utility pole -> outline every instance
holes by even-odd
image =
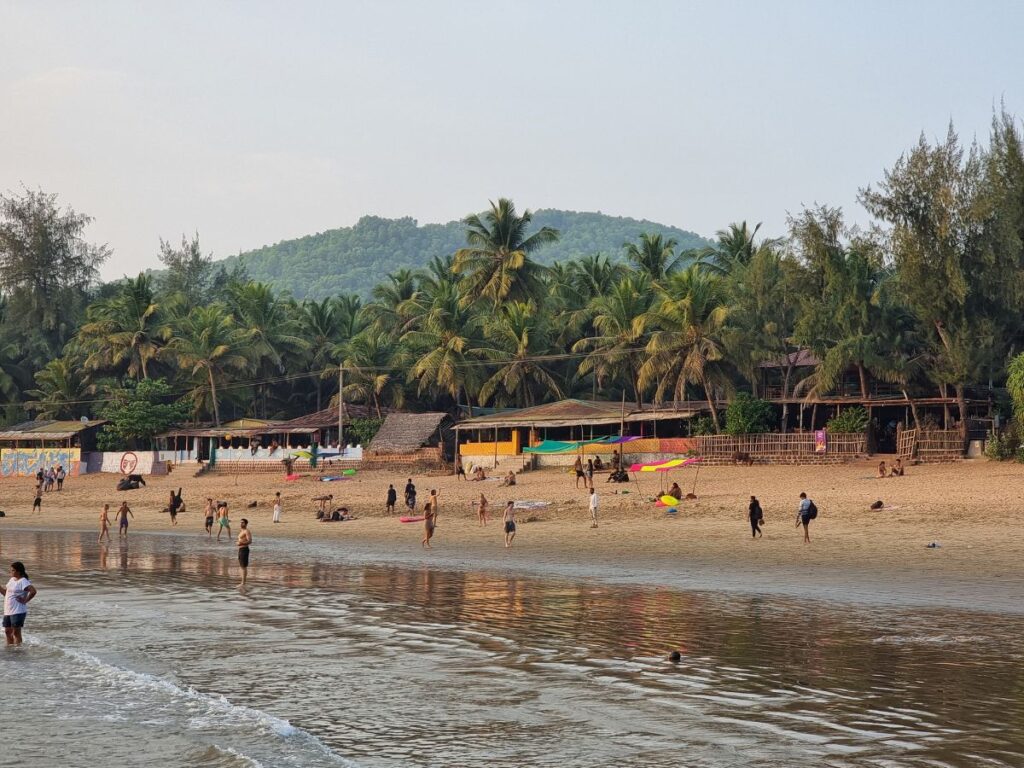
[[[343,366],[339,363],[339,393],[338,416],[338,425],[339,435],[338,439],[339,447],[339,454],[343,456],[345,446],[343,432],[343,387],[344,383],[343,378],[344,370]]]

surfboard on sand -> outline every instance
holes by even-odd
[[[410,523],[423,521],[425,518],[422,516],[413,517],[411,516],[404,516],[399,518],[401,523]]]

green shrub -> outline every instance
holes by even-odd
[[[772,431],[776,422],[775,408],[770,402],[753,397],[746,393],[739,393],[728,406],[725,413],[725,433],[732,435],[755,434],[768,432]]]
[[[828,421],[825,428],[830,432],[835,433],[860,433],[865,432],[869,421],[867,410],[863,407],[859,406],[853,406],[844,409],[838,414]]]
[[[383,422],[383,419],[371,418],[354,419],[349,423],[345,425],[345,441],[354,445],[364,445],[368,443],[379,430]]]
[[[1015,459],[1019,461],[1024,460],[1024,447],[1021,443],[1015,423],[1011,423],[1004,432],[998,433],[994,431],[990,433],[985,445],[985,455],[990,459],[1000,461]]]
[[[701,416],[690,421],[691,436],[703,436],[715,434],[714,423],[711,416]]]

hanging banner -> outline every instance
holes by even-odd
[[[816,430],[814,434],[815,440],[815,453],[822,454],[826,453],[828,444],[827,431],[823,429],[824,430]]]

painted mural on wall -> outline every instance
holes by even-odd
[[[63,466],[69,474],[74,474],[80,459],[80,448],[25,448],[9,449],[5,448],[0,451],[0,475],[7,476],[31,476],[36,474],[39,469],[46,469],[58,465]]]

